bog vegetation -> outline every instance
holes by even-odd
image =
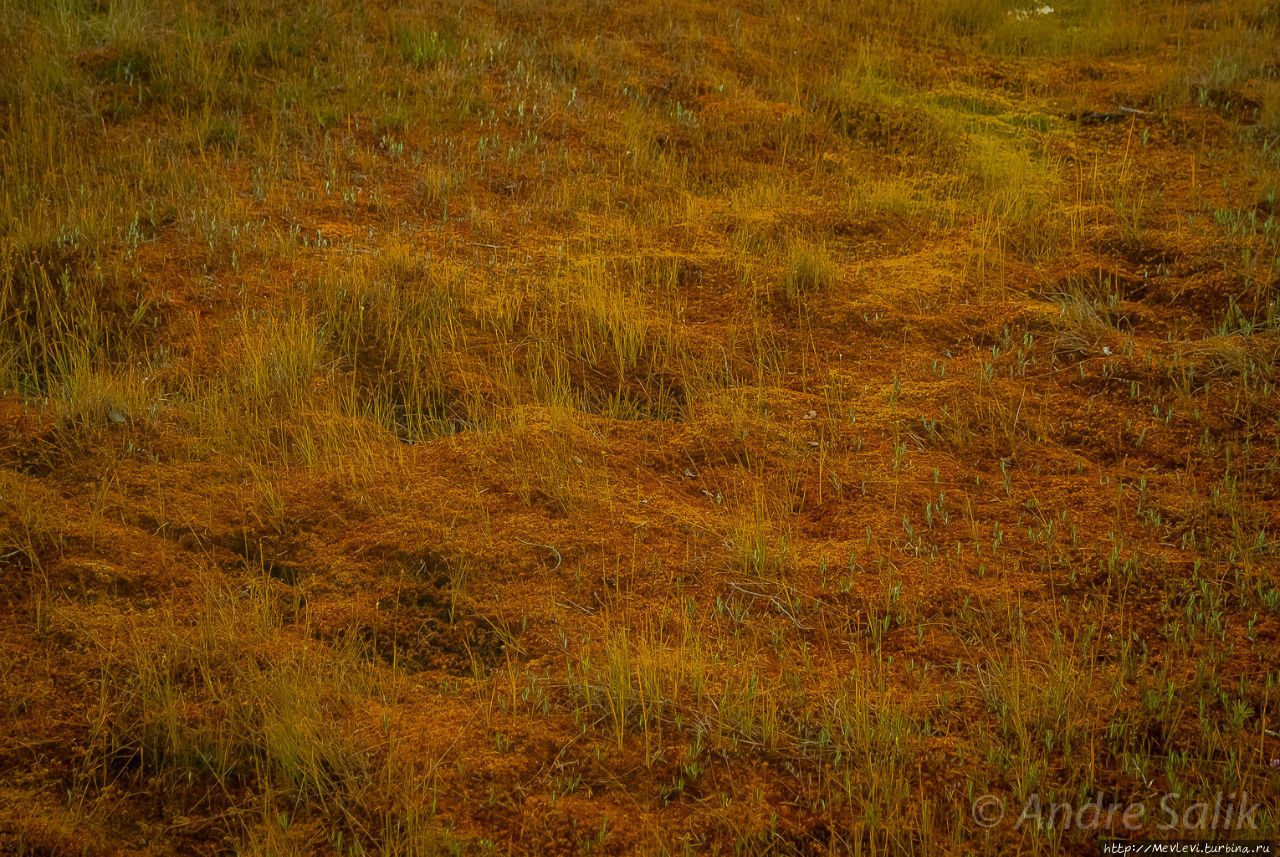
[[[1093,849],[1099,832],[1014,822],[1027,801],[1187,807],[1229,792],[1260,803],[1250,838],[1276,837],[1280,823],[1280,447],[1277,352],[1280,347],[1280,11],[1261,0],[1191,2],[874,0],[368,2],[0,0],[0,850],[21,854],[811,854],[1075,854]],[[1009,815],[989,828],[970,808],[984,794],[1005,802]]]

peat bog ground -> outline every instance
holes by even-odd
[[[0,852],[29,855],[830,854],[1098,854],[1100,836],[1276,838],[1280,823],[1280,214],[1280,7],[1266,2],[835,0],[495,0],[491,2],[0,0]],[[1047,816],[1052,804],[1099,811]]]

